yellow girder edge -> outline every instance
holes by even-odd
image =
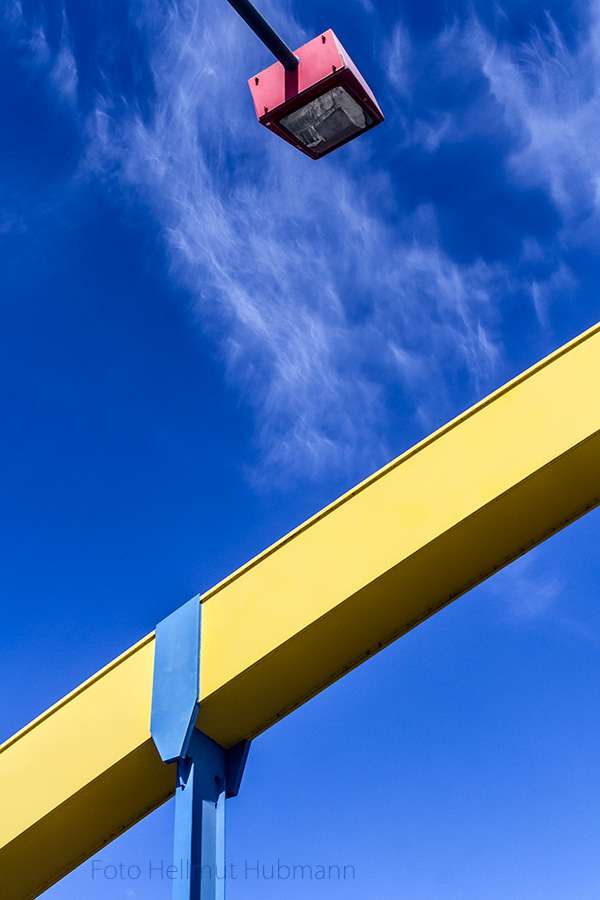
[[[203,598],[199,728],[227,746],[244,737],[252,738],[354,667],[475,585],[600,502],[600,401],[596,387],[600,382],[600,325],[595,326],[510,382],[363,482],[207,593]]]
[[[515,379],[366,480],[203,596],[200,714],[196,725],[225,746],[253,737],[390,642],[511,561],[600,502],[600,405],[595,388],[600,381],[600,324]],[[154,638],[152,633],[0,747],[0,881],[4,900],[29,900],[174,794],[174,767],[161,764],[149,734]]]
[[[154,633],[143,639],[0,746],[0,895],[3,900],[34,898],[175,793],[175,775],[172,766],[165,766],[156,752],[149,730],[154,650]]]

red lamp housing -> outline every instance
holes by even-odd
[[[328,30],[295,51],[300,63],[294,71],[287,71],[279,61],[248,80],[259,122],[313,159],[318,159],[383,121],[384,117],[373,94],[332,31]]]

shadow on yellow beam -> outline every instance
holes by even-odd
[[[371,655],[600,502],[600,407],[596,387],[600,382],[600,326],[595,326],[372,476],[203,596],[199,728],[226,747],[258,734]],[[3,900],[29,900],[170,797],[174,791],[174,767],[161,764],[149,734],[154,638],[152,634],[128,651],[0,748],[0,879]]]

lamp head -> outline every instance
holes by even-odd
[[[383,121],[383,115],[371,91],[332,31],[328,30],[295,51],[300,63],[294,71],[287,71],[279,61],[249,80],[250,88],[259,122],[312,158],[318,159]]]

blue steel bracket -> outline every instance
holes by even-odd
[[[229,799],[237,796],[240,786],[250,746],[250,741],[243,740],[228,750],[226,760],[226,798]]]
[[[200,597],[196,596],[159,623],[156,628],[153,687],[150,732],[163,762],[169,763],[185,758],[199,709],[199,688],[201,609]]]
[[[162,760],[167,763],[178,762],[187,756],[199,708],[199,695],[201,616],[202,606],[198,594],[158,624],[156,628],[153,687],[150,731]],[[235,797],[238,793],[251,742],[244,740],[225,751],[225,789],[227,798]]]

